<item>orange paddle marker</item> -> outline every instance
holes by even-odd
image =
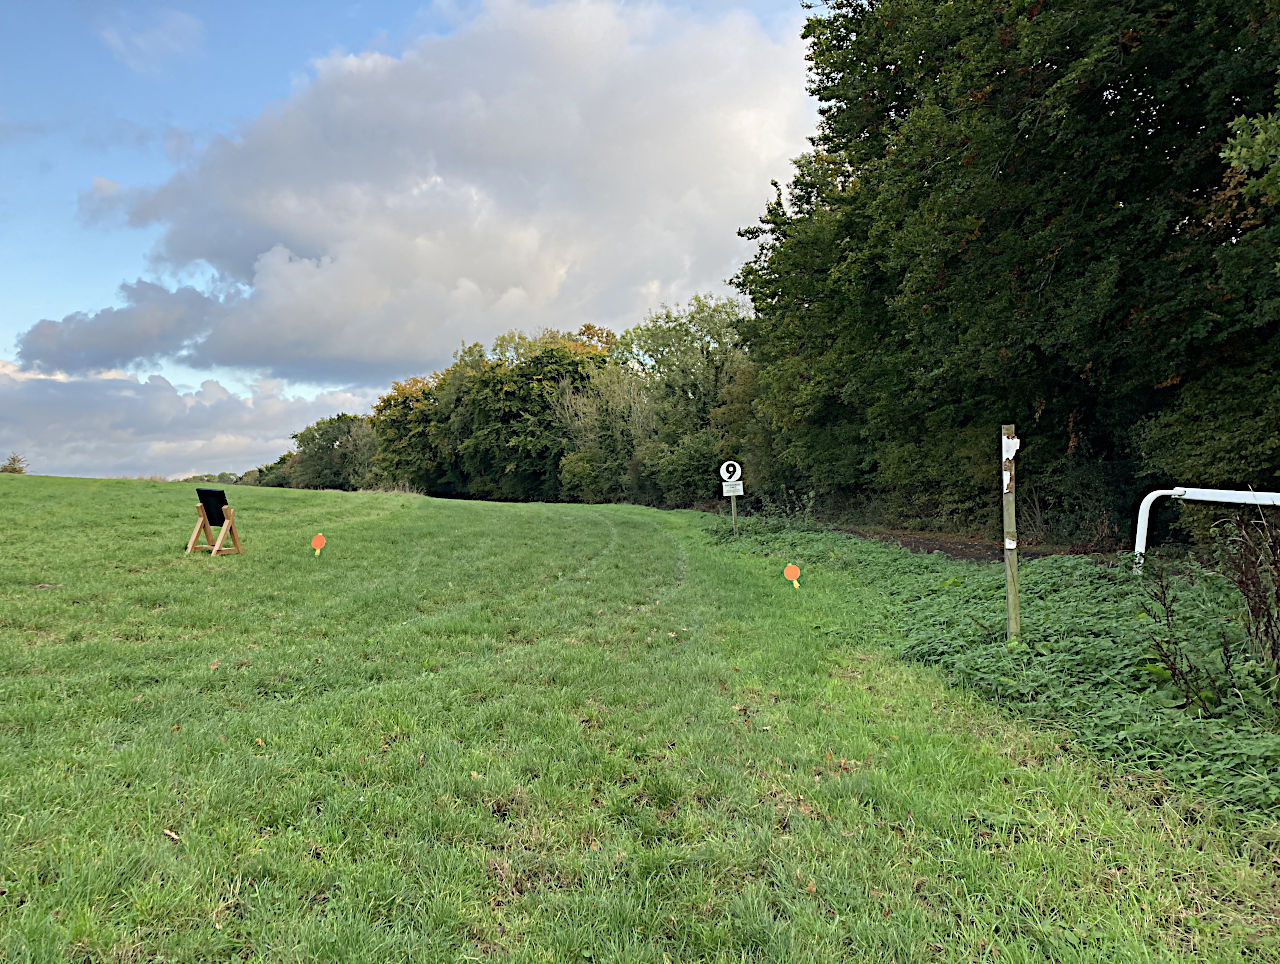
[[[788,563],[782,571],[783,577],[790,582],[798,589],[800,585],[801,571],[799,566],[793,563]]]
[[[325,546],[326,542],[325,538],[322,533],[319,533],[313,537],[310,544],[315,551],[315,555],[318,557],[320,555],[321,549]]]

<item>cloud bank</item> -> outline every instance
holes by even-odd
[[[241,398],[210,379],[194,392],[181,392],[157,374],[145,379],[118,371],[83,377],[62,375],[52,376],[23,371],[11,363],[0,361],[0,460],[13,450],[25,457],[31,473],[86,476],[154,474],[179,477],[215,471],[242,471],[273,460],[293,446],[291,435],[316,420],[343,411],[366,411],[374,393],[332,392],[313,399],[288,398],[275,383],[260,381],[249,398]]]
[[[814,126],[798,27],[777,40],[751,15],[731,11],[703,20],[668,8],[590,0],[534,5],[516,0],[492,0],[452,35],[426,37],[397,58],[380,53],[335,54],[314,62],[310,81],[245,125],[237,137],[214,140],[165,183],[150,188],[98,182],[81,195],[82,215],[162,228],[152,259],[159,277],[190,277],[194,270],[215,279],[202,289],[138,282],[122,286],[124,305],[40,322],[19,337],[19,357],[25,370],[80,374],[178,361],[198,369],[222,366],[310,383],[376,386],[444,364],[461,341],[487,340],[507,329],[636,324],[652,307],[720,287],[750,252],[734,231],[760,215],[772,177],[782,178]]]

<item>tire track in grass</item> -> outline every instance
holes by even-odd
[[[592,514],[595,519],[604,523],[609,531],[609,538],[607,543],[601,551],[594,556],[589,557],[586,563],[571,573],[558,575],[553,585],[559,585],[567,580],[572,582],[580,578],[593,568],[599,567],[604,557],[617,550],[618,540],[618,531],[616,525],[600,510],[595,510]],[[549,587],[543,586],[540,590],[544,591]]]
[[[473,599],[460,609],[453,609],[447,614],[449,621],[466,618],[466,609],[484,609],[490,617],[496,615],[498,609],[516,611],[523,609],[533,595],[548,593],[553,587],[579,580],[589,571],[600,566],[605,559],[617,551],[619,538],[617,527],[603,513],[596,511],[589,517],[603,524],[607,537],[587,558],[585,563],[570,572],[560,571],[550,583],[544,583],[540,578],[516,592],[502,594],[500,606],[488,599]],[[427,609],[376,635],[375,639],[385,638],[389,632],[421,626],[442,618],[441,613]],[[428,550],[425,546],[416,557],[413,574],[416,579],[424,569],[437,566],[439,561],[425,558]],[[500,557],[501,553],[495,553],[477,562],[473,569],[478,571],[488,559]],[[417,605],[431,602],[429,597],[419,597]]]

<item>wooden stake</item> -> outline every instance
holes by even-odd
[[[738,527],[736,517],[736,496],[731,496],[731,509],[735,538],[738,537]]]
[[[1006,424],[1002,426],[1002,483],[1004,554],[1006,585],[1007,639],[1011,640],[1020,635],[1020,623],[1017,560],[1017,538],[1015,504],[1015,469],[1014,456],[1020,445],[1015,433],[1014,425]]]

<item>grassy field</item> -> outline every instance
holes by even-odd
[[[1008,719],[989,703],[946,688],[935,671],[892,659],[904,614],[875,581],[810,558],[799,590],[778,575],[784,561],[714,543],[701,516],[629,507],[460,503],[397,495],[231,489],[247,553],[214,559],[182,554],[194,517],[192,486],[0,475],[0,957],[7,961],[1049,961],[1280,960],[1280,826],[1232,821],[1195,801],[1153,792],[1058,747],[1059,738]],[[318,559],[307,544],[321,530],[329,543]]]

